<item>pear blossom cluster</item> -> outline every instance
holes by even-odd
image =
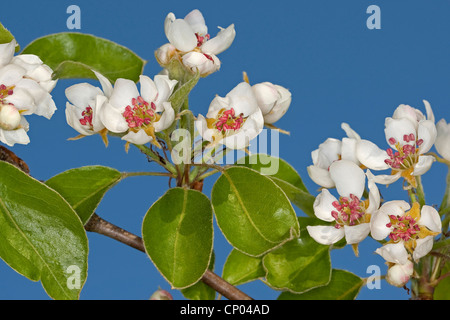
[[[374,143],[361,137],[346,123],[341,124],[348,137],[341,139],[329,138],[321,144],[311,154],[313,164],[307,167],[310,178],[322,188],[314,203],[314,212],[317,218],[328,223],[323,225],[308,226],[307,229],[311,237],[321,244],[331,245],[345,238],[347,244],[351,244],[354,248],[369,235],[375,240],[385,242],[375,252],[385,259],[389,267],[386,279],[390,284],[401,287],[405,285],[413,274],[413,265],[431,251],[435,237],[441,233],[442,223],[438,211],[432,206],[413,201],[411,204],[402,200],[380,201],[381,196],[377,184],[390,185],[403,178],[405,190],[417,189],[419,178],[430,169],[436,157],[428,153],[433,146],[448,161],[450,154],[450,127],[443,118],[436,125],[432,109],[428,101],[424,101],[426,116],[420,110],[404,104],[398,106],[391,117],[385,119],[385,134],[388,147],[384,149],[380,148]],[[374,171],[390,170],[391,174],[375,174]],[[332,189],[336,189],[338,198],[331,194]],[[366,178],[369,192],[365,192],[365,182]],[[364,200],[360,198],[364,193],[368,197]]]
[[[162,148],[155,134],[172,126],[177,117],[169,98],[182,83],[185,77],[173,78],[171,70],[173,61],[183,64],[186,75],[198,72],[203,77],[219,70],[221,62],[216,56],[231,45],[236,34],[233,23],[225,29],[221,29],[215,38],[210,36],[202,13],[196,9],[186,15],[184,19],[177,19],[173,13],[169,13],[165,20],[164,29],[169,42],[156,50],[156,58],[163,70],[152,79],[142,74],[139,79],[140,91],[132,80],[118,78],[113,85],[104,75],[92,69],[102,88],[86,83],[76,84],[66,89],[66,117],[68,124],[80,134],[75,139],[96,134],[100,134],[106,146],[108,142],[108,134],[113,133],[129,143],[140,145],[151,143]],[[244,81],[240,82],[223,97],[218,95],[211,101],[206,115],[199,114],[195,121],[195,127],[202,140],[210,142],[206,148],[214,148],[222,145],[230,149],[244,149],[248,147],[251,140],[258,136],[266,125],[272,124],[277,121],[287,112],[292,100],[290,90],[267,81],[251,85],[246,77]]]
[[[13,39],[10,43],[0,44],[0,141],[8,146],[12,146],[16,144],[28,144],[30,141],[28,134],[29,128],[29,124],[25,117],[33,114],[50,119],[56,110],[55,104],[50,93],[55,86],[57,81],[52,79],[53,70],[42,62],[38,56],[30,54],[21,54],[15,55],[15,51],[17,44]]]

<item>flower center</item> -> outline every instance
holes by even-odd
[[[91,127],[92,129],[93,125],[92,123],[93,111],[92,109],[89,105],[82,113],[82,117],[84,118],[79,119],[79,121],[82,125]]]
[[[242,113],[238,116],[236,116],[234,108],[227,109],[229,110],[222,109],[219,113],[217,117],[212,124],[212,127],[218,130],[222,135],[226,135],[234,132],[239,130],[242,126],[245,121]]]
[[[356,196],[350,193],[350,198],[346,197],[340,197],[338,201],[334,201],[332,204],[335,209],[331,213],[332,217],[336,220],[335,228],[339,229],[345,225],[351,226],[366,222],[370,216],[365,214],[365,211],[368,206],[368,200],[362,201]]]
[[[393,169],[398,171],[402,170],[406,170],[414,166],[418,162],[419,154],[419,148],[423,141],[422,139],[416,139],[415,135],[412,133],[408,135],[406,133],[403,137],[403,141],[407,143],[403,145],[395,139],[391,137],[389,140],[390,144],[394,145],[397,150],[395,153],[390,147],[386,151],[390,158],[385,160],[385,163],[389,165]],[[407,144],[410,142],[415,142],[415,145]]]
[[[7,87],[3,84],[1,84],[0,87],[0,102],[7,97],[13,94],[13,89],[14,91],[15,86],[11,86]]]
[[[140,96],[136,97],[138,98],[133,98],[131,102],[131,107],[129,104],[125,109],[125,110],[122,114],[128,124],[130,129],[136,132],[143,128],[147,128],[159,120],[160,116],[156,111],[156,106],[152,101],[150,104],[146,101]]]
[[[197,33],[195,33],[195,35],[197,39],[197,47],[201,47],[204,43],[210,39],[210,35],[208,34],[207,34],[204,36],[202,36]]]
[[[414,240],[418,238],[418,234],[420,231],[420,227],[415,220],[409,215],[404,216],[394,215],[389,215],[390,221],[385,227],[392,228],[391,234],[390,232],[389,237],[394,243],[398,242],[402,240],[406,242],[412,239]]]

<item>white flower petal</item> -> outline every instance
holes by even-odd
[[[22,144],[27,145],[30,141],[30,140],[25,130],[26,129],[19,128],[21,129],[11,130],[4,130],[0,128],[0,141],[5,144],[12,147],[15,144]]]
[[[324,245],[329,245],[333,244],[337,242],[343,238],[345,234],[343,228],[338,229],[333,226],[307,226],[307,230],[310,236],[317,242]]]
[[[362,241],[369,235],[370,231],[370,224],[368,223],[362,223],[357,225],[351,226],[344,225],[345,238],[348,245],[349,244],[354,244],[359,243]]]
[[[194,9],[184,17],[184,20],[189,24],[193,31],[193,32],[198,34],[202,36],[206,35],[208,33],[208,29],[205,23],[205,20],[202,14],[198,9]]]
[[[420,155],[419,158],[418,162],[414,167],[413,175],[415,176],[419,176],[422,175],[428,171],[431,167],[434,161],[436,160],[434,156],[424,155]]]
[[[166,35],[170,43],[176,47],[179,51],[184,52],[188,52],[193,50],[197,45],[197,38],[194,32],[188,23],[183,19],[175,19],[171,24],[167,26],[167,30]]]
[[[108,102],[106,102],[101,109],[99,113],[102,122],[106,128],[110,131],[114,133],[121,133],[125,132],[129,130],[128,124],[123,116],[121,111],[113,106]]]
[[[427,115],[427,119],[432,121],[434,124],[435,120],[435,117],[432,109],[430,104],[427,100],[423,100],[423,102],[425,106]]]
[[[396,119],[392,118],[386,118],[385,125],[385,130],[386,140],[391,147],[396,149],[395,145],[397,142],[403,145],[407,144],[411,145],[415,145],[415,141],[404,142],[404,135],[408,135],[413,134],[415,138],[417,138],[416,131],[417,124],[408,118],[400,118]],[[391,139],[394,139],[395,143],[391,143]]]
[[[398,242],[400,243],[392,244],[386,244],[376,250],[375,252],[383,257],[386,261],[394,263],[402,264],[406,264],[408,261],[408,253],[404,246],[402,242]]]
[[[79,83],[81,84],[76,84],[69,87],[65,89],[65,94],[68,100],[74,105],[84,110],[90,105],[97,95],[103,94],[99,88],[87,83]]]
[[[342,122],[341,127],[346,133],[348,138],[359,140],[361,139],[359,134],[357,134],[347,123],[343,123]]]
[[[155,101],[158,96],[158,91],[156,85],[152,79],[147,76],[144,75],[140,75],[139,79],[140,85],[140,94],[144,100],[150,103]]]
[[[234,24],[232,24],[225,29],[221,29],[217,35],[213,38],[203,44],[201,48],[204,53],[217,55],[221,53],[230,47],[235,38],[236,33],[235,31]]]
[[[19,66],[12,64],[8,64],[0,69],[0,84],[2,84],[8,87],[9,86],[15,85],[17,82],[21,80],[26,73],[25,69]]]
[[[360,164],[359,160],[358,159],[356,151],[358,140],[350,138],[343,138],[342,140],[341,155],[341,159],[344,160],[348,160],[353,162],[358,165]]]
[[[357,165],[353,162],[346,160],[340,160],[332,163],[329,170],[331,178],[335,183],[337,190],[340,196],[349,197],[351,193],[360,199],[365,189],[365,179],[366,177],[363,170]]]
[[[214,55],[210,55],[206,56],[202,53],[193,51],[183,55],[182,60],[184,65],[189,68],[195,72],[199,72],[202,77],[206,76],[219,70],[221,65],[220,60]]]
[[[401,176],[401,172],[397,172],[397,173],[389,175],[374,175],[373,180],[378,184],[389,185],[397,181]]]
[[[113,87],[110,81],[104,76],[98,72],[94,70],[92,70],[98,79],[102,87],[103,92],[105,96],[109,98],[111,96],[113,89]]]
[[[335,184],[333,180],[332,180],[328,170],[326,169],[321,168],[317,166],[312,165],[307,167],[307,171],[312,181],[313,181],[320,186],[326,188],[334,188]]]
[[[331,222],[336,220],[332,217],[331,212],[336,210],[337,209],[333,206],[333,202],[338,201],[327,189],[323,189],[319,195],[316,198],[313,205],[314,212],[317,218],[318,218],[324,221]]]
[[[428,236],[424,238],[416,240],[416,246],[413,253],[413,257],[414,261],[417,261],[421,258],[428,254],[432,249],[434,243],[433,238],[433,236]]]
[[[173,108],[172,107],[170,102],[163,102],[163,105],[164,111],[161,116],[161,117],[158,121],[153,124],[155,131],[155,132],[159,132],[168,128],[173,122],[175,117],[175,113]]]
[[[116,80],[113,91],[109,99],[110,104],[114,107],[122,111],[129,105],[131,104],[133,98],[136,98],[140,95],[135,83],[132,80],[120,78]]]
[[[420,154],[423,154],[429,151],[434,144],[437,136],[437,130],[435,125],[433,121],[429,120],[423,120],[419,122],[418,127],[418,139],[422,139],[423,143],[419,146],[419,150]]]
[[[313,157],[312,155],[313,160],[313,164],[324,169],[328,169],[331,164],[335,161],[339,160],[341,157],[342,142],[339,139],[329,138],[319,145],[318,151]]]
[[[156,87],[157,91],[157,95],[155,99],[153,100],[146,100],[149,101],[154,101],[157,107],[157,110],[163,106],[160,105],[164,102],[168,101],[175,87],[178,82],[177,80],[170,80],[170,78],[166,75],[156,75],[154,78],[154,83]]]
[[[447,123],[445,119],[441,119],[436,125],[437,131],[437,137],[435,143],[435,147],[438,153],[445,159],[449,161],[450,161],[450,123]]]
[[[2,67],[6,65],[11,61],[13,57],[15,52],[15,48],[17,44],[17,43],[14,38],[12,41],[8,43],[0,44],[0,67]]]
[[[424,205],[421,210],[421,216],[418,222],[419,225],[422,225],[434,232],[438,232],[440,233],[442,229],[442,223],[438,211],[434,208],[430,206],[426,205]]]
[[[381,149],[376,145],[370,141],[366,140],[358,140],[356,147],[356,156],[361,163],[366,167],[370,169],[377,170],[385,170],[390,167],[384,161],[389,158],[386,151]]]
[[[132,131],[130,130],[127,134],[122,137],[122,140],[128,141],[128,142],[139,145],[143,145],[148,143],[154,139],[152,137],[147,135],[145,131],[141,129],[137,132]]]
[[[372,213],[376,211],[379,207],[381,202],[381,198],[379,190],[376,184],[375,183],[373,174],[368,170],[367,169],[366,174],[366,175],[368,179],[369,197],[369,205],[367,209],[366,210],[367,213]]]

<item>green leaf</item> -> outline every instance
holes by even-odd
[[[310,217],[314,217],[313,204],[315,200],[315,197],[309,193],[300,176],[294,168],[284,160],[282,159],[264,154],[254,154],[256,155],[247,156],[242,158],[237,161],[237,164],[253,169],[264,175],[266,175],[272,179],[285,193],[291,202],[294,204]]]
[[[41,281],[46,292],[51,298],[59,300],[72,299],[78,299],[87,275],[88,241],[84,228],[78,216],[68,203],[56,192],[44,184],[32,178],[15,167],[5,162],[0,161],[0,256],[11,268],[33,281]]]
[[[299,235],[299,226],[294,209],[281,189],[270,179],[249,168],[241,167],[232,167],[224,171],[214,185],[212,191],[212,202],[218,225],[226,238],[233,247],[251,256],[259,256],[277,247]]]
[[[42,37],[30,43],[22,52],[24,54],[34,54],[40,57],[43,62],[53,69],[54,73],[54,78],[62,79],[85,78],[97,79],[95,75],[91,70],[92,69],[102,74],[112,82],[119,78],[130,79],[137,82],[146,62],[129,49],[111,41],[91,35],[79,33],[63,32]]]
[[[14,38],[14,37],[9,30],[7,30],[0,22],[0,44],[10,43]],[[20,46],[18,45],[16,45],[15,52],[21,51],[20,50]]]
[[[87,222],[96,209],[106,192],[121,180],[122,174],[118,171],[111,168],[100,166],[87,166],[73,169],[63,172],[47,180],[46,184],[55,190],[67,200],[80,217],[84,225]]]
[[[441,280],[440,280],[436,287],[434,292],[433,295],[433,299],[436,300],[450,300],[450,277],[447,277]],[[450,261],[449,263],[447,259],[445,266],[444,266],[441,271],[441,275],[443,275],[450,272]]]
[[[252,257],[245,254],[237,250],[232,250],[229,255],[224,265],[223,270],[222,278],[228,282],[233,285],[239,285],[261,278],[265,277],[265,271],[262,265],[262,258],[258,257]]]
[[[192,300],[214,300],[216,297],[216,291],[212,288],[201,281],[200,281],[187,288],[181,290],[182,293],[185,298]],[[208,270],[214,271],[214,263],[215,259],[214,250],[213,252]]]
[[[350,272],[344,270],[332,269],[331,279],[328,285],[316,288],[301,294],[295,294],[287,291],[282,293],[278,298],[278,300],[354,300],[357,296],[364,283],[363,279]]]
[[[182,188],[174,188],[168,190],[163,196],[154,203],[145,216],[142,228],[143,241],[148,255],[157,268],[173,288],[182,289],[190,286],[200,280],[209,265],[212,253],[213,243],[213,216],[210,201],[203,193],[193,190]]]
[[[186,99],[188,98],[189,94],[192,90],[197,84],[199,80],[200,76],[201,75],[197,72],[195,75],[186,82],[181,84],[181,86],[177,86],[176,89],[171,96],[169,100],[171,103],[175,111],[175,113],[179,113]]]
[[[321,245],[313,240],[309,235],[306,228],[312,218],[304,218],[300,217],[299,220],[302,226],[301,233],[301,238],[293,240],[270,252],[263,257],[263,265],[266,271],[266,279],[269,285],[278,290],[287,290],[294,293],[302,293],[317,287],[326,285],[330,281],[331,269],[330,246]]]

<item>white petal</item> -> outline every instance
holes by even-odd
[[[0,128],[0,141],[4,143],[9,146],[14,146],[14,144],[22,144],[27,145],[30,141],[30,140],[25,130],[23,129],[9,130],[11,131],[5,130],[4,130]]]
[[[438,211],[434,208],[430,206],[426,205],[424,205],[421,210],[421,216],[418,222],[419,225],[422,225],[434,232],[438,232],[440,233],[442,229],[442,223]]]
[[[437,130],[435,125],[433,121],[429,120],[423,120],[419,122],[418,129],[418,139],[422,139],[423,143],[420,145],[419,150],[420,154],[423,154],[429,151],[434,144],[437,136]]]
[[[128,131],[129,127],[120,110],[114,107],[108,102],[106,102],[100,111],[100,117],[101,121],[109,131],[116,133],[122,133]]]
[[[425,119],[423,113],[419,110],[408,105],[400,104],[396,109],[393,114],[392,118],[394,119],[398,119],[405,118],[409,119],[416,129],[417,129],[417,123],[420,121]]]
[[[307,226],[307,230],[310,236],[317,242],[324,245],[329,245],[333,244],[337,242],[343,238],[345,234],[343,228],[338,229],[333,226]]]
[[[230,103],[237,115],[242,113],[245,118],[256,112],[261,113],[261,111],[258,106],[257,100],[251,87],[247,82],[241,82],[226,95],[230,98]]]
[[[369,197],[369,205],[366,211],[368,213],[372,213],[379,208],[381,202],[381,198],[379,190],[376,184],[375,183],[373,174],[368,170],[367,169],[366,174],[366,175],[368,179]]]
[[[337,209],[333,206],[333,202],[338,201],[327,189],[323,189],[319,195],[316,198],[313,205],[314,212],[317,218],[318,218],[324,221],[331,222],[336,220],[332,217],[331,212],[336,210]]]
[[[434,161],[436,161],[435,157],[430,155],[420,155],[419,158],[418,162],[414,167],[413,175],[415,176],[419,176],[422,175],[428,171],[431,167]]]
[[[359,243],[362,241],[369,235],[370,231],[370,224],[368,223],[362,223],[354,226],[350,226],[344,225],[344,228],[345,236],[347,244],[354,244]]]
[[[12,41],[8,43],[0,44],[0,67],[7,65],[11,60],[13,57],[15,52],[15,48],[17,44],[17,43],[14,38]]]
[[[335,161],[339,160],[341,156],[342,143],[339,139],[329,138],[319,145],[318,151],[314,157],[313,156],[313,161],[314,165],[315,165],[328,170],[329,166]]]
[[[375,170],[385,170],[390,167],[383,161],[389,158],[385,150],[380,149],[379,147],[370,141],[366,140],[358,140],[356,147],[356,155],[359,161],[366,167]]]
[[[157,108],[161,106],[163,102],[167,102],[171,95],[175,87],[178,82],[177,80],[170,80],[168,76],[166,75],[156,75],[154,78],[154,83],[156,87],[157,91],[157,96],[155,100],[149,100],[151,101],[155,101]]]
[[[424,238],[416,240],[416,246],[413,253],[413,259],[416,261],[428,254],[432,249],[434,243],[433,238],[432,236],[428,236]]]
[[[361,139],[359,134],[357,134],[347,123],[343,123],[342,122],[341,127],[346,133],[348,137],[354,139],[359,140]]]
[[[450,161],[450,123],[447,124],[446,120],[445,119],[441,119],[436,125],[437,131],[437,137],[435,143],[435,147],[438,153],[444,158],[449,161]]]
[[[176,47],[179,51],[184,52],[188,52],[193,50],[197,45],[197,38],[194,32],[190,26],[185,20],[181,19],[176,19],[167,27],[167,31],[166,35],[170,43]]]
[[[140,129],[137,133],[133,131],[129,131],[127,134],[122,137],[122,140],[124,140],[134,144],[141,145],[148,143],[152,140],[153,140],[153,138],[147,135],[144,130]]]
[[[9,86],[14,85],[19,81],[22,79],[26,72],[27,71],[23,68],[19,66],[12,64],[8,64],[0,69],[0,84],[2,84],[8,87]]]
[[[118,109],[123,111],[127,106],[131,104],[133,98],[136,98],[140,95],[135,83],[132,80],[120,78],[116,80],[113,91],[110,97],[109,101],[112,106]]]
[[[386,261],[394,263],[402,264],[406,264],[408,261],[408,255],[407,251],[404,246],[403,243],[400,242],[396,244],[386,244],[376,250],[375,252],[381,255]]]
[[[155,132],[159,132],[168,128],[173,122],[175,117],[175,113],[173,108],[172,107],[170,102],[163,102],[163,105],[164,111],[161,116],[161,117],[158,122],[155,122],[153,126],[154,126]]]
[[[343,160],[348,160],[353,162],[359,165],[360,163],[358,159],[356,151],[358,140],[350,138],[344,138],[342,139],[341,158]]]
[[[312,180],[317,184],[322,187],[327,188],[332,188],[336,187],[334,182],[331,178],[328,170],[326,169],[321,168],[317,166],[312,165],[307,167],[307,171],[311,180]]]
[[[110,81],[104,76],[98,72],[94,70],[92,70],[98,79],[102,87],[103,92],[105,96],[109,98],[111,96],[113,89],[113,87]]]
[[[176,19],[175,15],[171,12],[166,16],[164,23],[164,29],[166,36],[167,36],[169,29],[170,29],[171,25]]]
[[[430,104],[427,100],[423,100],[423,102],[425,106],[427,115],[427,119],[432,121],[434,124],[435,120],[435,117],[432,109]]]
[[[292,101],[292,96],[289,90],[285,88],[278,85],[275,85],[276,88],[280,95],[280,97],[277,102],[276,104],[269,113],[265,114],[264,117],[265,122],[271,124],[276,122],[286,113],[289,108]]]
[[[386,175],[374,175],[373,180],[378,184],[389,185],[397,181],[401,176],[401,172],[397,172],[396,174]]]
[[[195,126],[197,130],[204,140],[208,141],[212,141],[213,133],[214,135],[214,130],[207,127],[207,123],[206,120],[203,115],[198,115],[197,119],[195,122]]]
[[[184,65],[189,68],[196,73],[198,71],[202,77],[206,76],[219,70],[221,65],[220,61],[215,55],[211,54],[207,57],[202,53],[193,51],[183,55],[182,60]]]
[[[204,43],[201,48],[204,53],[217,55],[224,51],[230,47],[235,38],[236,33],[234,28],[234,24],[232,24],[225,29],[221,29],[217,35],[217,36]]]
[[[101,95],[102,91],[99,88],[87,83],[79,83],[81,84],[76,84],[69,87],[65,89],[65,94],[67,98],[72,104],[81,109],[86,109],[95,98],[97,95]]]
[[[335,182],[337,190],[340,196],[349,197],[351,193],[360,199],[365,189],[365,179],[366,177],[363,170],[357,165],[353,162],[346,160],[340,160],[332,163],[329,170],[330,172],[331,179]]]
[[[392,148],[396,148],[395,143],[393,144],[389,141],[393,138],[397,144],[398,141],[402,145],[408,144],[411,145],[415,145],[415,141],[404,142],[404,135],[408,135],[413,134],[415,138],[417,138],[416,133],[416,128],[417,124],[412,121],[408,118],[400,118],[396,119],[390,118],[386,118],[385,125],[385,130],[386,140]]]
[[[79,120],[81,117],[80,109],[73,105],[71,105],[68,101],[66,104],[65,114],[66,116],[66,120],[69,126],[70,126],[74,129],[81,134],[86,135],[86,136],[94,134],[94,131],[88,129],[88,126],[83,126],[80,122]]]
[[[155,101],[158,96],[158,91],[156,86],[152,79],[151,80],[148,76],[142,75],[141,74],[139,78],[140,80],[140,93],[143,99],[149,103]]]
[[[371,236],[376,240],[382,240],[386,239],[391,231],[391,229],[386,226],[390,221],[389,216],[386,214],[382,212],[377,211],[376,213],[371,216],[370,227],[371,232]]]
[[[184,19],[190,26],[194,32],[194,33],[198,33],[198,34],[203,36],[207,34],[208,33],[208,29],[205,23],[205,20],[202,14],[198,9],[193,9],[190,13],[186,15]]]

